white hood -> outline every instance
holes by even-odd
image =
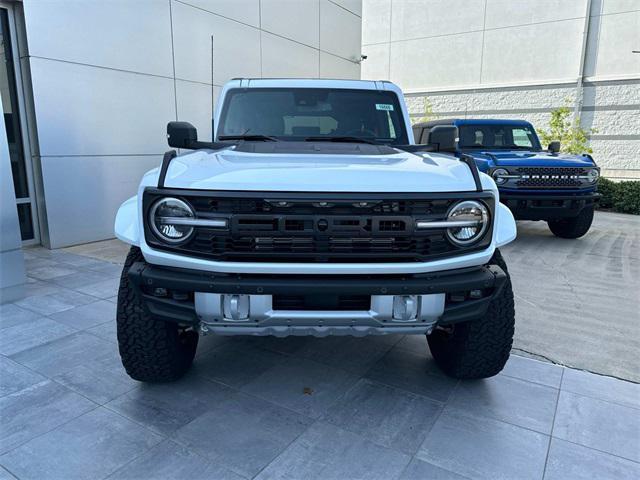
[[[179,156],[171,162],[165,180],[165,187],[206,190],[337,192],[442,192],[471,191],[475,189],[474,181],[468,166],[452,157],[440,154],[411,154],[404,151],[389,155],[335,154],[263,154],[239,152],[231,148],[218,151],[197,151]]]

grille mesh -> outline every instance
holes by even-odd
[[[514,169],[514,173],[529,177],[515,180],[516,187],[527,188],[579,188],[585,186],[585,181],[578,178],[570,178],[586,175],[586,169],[578,167],[519,167]]]
[[[284,195],[280,198],[209,197],[202,195],[178,195],[195,209],[198,218],[228,218],[229,229],[225,230],[198,227],[189,240],[179,246],[170,246],[157,241],[148,232],[147,237],[156,248],[177,251],[183,254],[221,261],[250,262],[331,262],[354,263],[408,262],[425,261],[432,258],[455,255],[485,247],[490,240],[490,229],[486,241],[472,247],[461,248],[447,240],[446,229],[414,230],[415,218],[426,220],[445,220],[448,210],[461,198],[413,199],[363,198],[354,197],[344,198],[339,195],[322,200],[291,198]],[[153,204],[154,196],[149,194],[144,204]]]

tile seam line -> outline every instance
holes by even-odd
[[[242,390],[242,387],[246,386],[246,383],[241,387],[236,387],[215,379],[207,377],[201,374],[195,374],[200,378],[213,383],[224,386],[224,387],[232,390],[236,393],[250,397],[267,403],[278,408],[308,419],[314,422],[318,419],[312,417],[306,414],[301,413],[285,405],[281,405],[272,401],[259,396],[250,392]],[[197,417],[191,421],[179,428],[182,428],[188,424],[193,422]]]
[[[461,407],[457,407],[453,405],[447,404],[444,408],[449,407],[449,411],[459,412],[460,415],[465,416],[469,418],[482,421],[485,420],[502,423],[518,429],[520,429],[540,435],[547,437],[551,437],[551,433],[546,433],[527,427],[513,423],[509,421],[504,420],[488,414],[483,416],[473,413],[469,412]]]
[[[609,452],[596,448],[582,444],[563,438],[557,436],[553,437],[551,435],[540,432],[527,427],[520,426],[504,420],[499,420],[494,417],[488,416],[484,417],[470,413],[460,408],[449,405],[448,406],[456,412],[460,412],[460,415],[465,416],[469,418],[483,420],[488,420],[505,424],[515,428],[522,429],[540,435],[551,438],[555,438],[576,445],[608,455],[629,461],[634,463],[640,465],[638,461]]]
[[[101,65],[86,63],[63,59],[34,55],[30,55],[29,58],[37,59],[73,65],[100,69],[130,74],[170,80],[181,81],[206,85],[212,85],[221,87],[222,85],[214,83],[213,84],[196,80],[190,80],[178,77],[138,71]],[[276,33],[254,27],[257,30],[267,33],[288,41],[335,57],[351,63],[357,63],[350,59],[342,56],[322,49],[318,47],[311,46]]]
[[[346,433],[355,435],[364,441],[402,455],[408,457],[407,463],[403,468],[401,474],[408,467],[415,455],[413,455],[402,452],[393,448],[382,445],[364,436],[323,419],[322,417],[314,420],[306,429],[291,442],[266,465],[251,479],[255,479],[274,462],[285,453],[292,444],[300,437],[309,430],[316,424],[325,424],[336,428]]]
[[[47,317],[54,314],[63,312],[68,311],[81,306],[95,303],[98,301],[103,300],[107,301],[107,298],[112,298],[110,297],[104,298],[100,297],[96,297],[95,295],[85,293],[79,290],[77,290],[79,287],[69,288],[68,289],[78,293],[92,297],[96,299],[96,301],[81,305],[76,305],[69,309],[63,310],[59,312],[56,312],[46,315]],[[104,281],[108,281],[109,279],[103,280],[93,283],[89,283],[85,285],[81,285],[80,287],[95,285]],[[67,288],[66,286],[62,288]]]
[[[412,457],[418,460],[422,461],[451,472],[458,475],[467,477],[460,472],[452,470],[451,469],[433,462],[434,461],[424,459],[419,456],[422,446],[427,440],[434,428],[437,423],[443,415],[448,403],[449,399],[442,405],[435,419],[426,433],[425,437],[415,454]],[[454,390],[457,390],[460,383],[459,379],[458,382],[454,388]]]
[[[501,372],[502,373],[498,374],[512,379],[525,381],[525,382],[545,387],[560,391],[560,387],[554,387],[547,384],[546,384],[531,380],[523,380],[522,378],[511,375]],[[521,357],[524,358],[528,358],[526,357]]]
[[[160,441],[156,442],[148,448],[145,449],[129,461],[126,462],[122,465],[107,473],[105,476],[101,477],[101,480],[106,480],[123,467],[127,465],[136,460],[154,448],[158,445],[170,439],[166,435],[156,432],[150,429],[146,426],[138,423],[129,418],[122,415],[118,412],[106,407],[106,404],[101,404],[98,408],[102,407],[110,412],[115,414],[120,417],[126,421],[133,423],[157,437],[160,437]],[[122,395],[125,395],[135,388],[135,385],[133,388]]]
[[[195,375],[206,381],[221,385],[230,390],[234,393],[247,396],[283,410],[286,410],[301,417],[311,420],[308,426],[293,440],[275,457],[264,467],[261,471],[269,465],[278,457],[296,440],[310,428],[314,424],[320,421],[320,417],[316,419],[307,415],[298,412],[286,406],[278,404],[248,392],[243,391],[236,387],[231,386],[219,381],[197,374]],[[192,423],[205,414],[212,410],[207,411],[181,426],[177,429],[169,436],[162,434],[166,439],[175,443],[185,448],[194,453],[189,444],[182,441],[178,438],[174,438],[177,431]],[[106,404],[103,407],[113,411],[124,418],[142,426],[155,433],[156,432],[141,424],[137,421],[124,416]],[[225,468],[232,471],[240,476],[247,478],[244,474],[241,474],[227,465],[221,465]],[[210,463],[214,462],[200,455],[202,457]],[[126,395],[125,393],[117,398]],[[250,478],[255,478],[257,475]]]
[[[296,441],[304,434],[309,431],[311,427],[320,422],[319,417],[312,422],[298,435],[290,442],[276,455],[264,466],[254,475],[251,478],[252,480],[255,479],[265,470],[286,452],[290,448],[292,444]]]
[[[416,451],[412,453],[408,453],[394,446],[385,445],[377,440],[371,439],[366,436],[367,432],[359,432],[349,427],[350,423],[343,424],[339,424],[329,419],[322,417],[318,418],[318,421],[335,427],[364,439],[373,444],[384,449],[410,457],[410,460],[413,459],[418,452],[422,444],[425,440],[431,429],[439,417],[440,413],[443,409],[443,405],[439,405],[437,414],[428,429],[423,431],[424,437],[418,443]]]
[[[12,248],[5,250],[1,251],[0,254],[10,253],[16,251],[22,251],[23,249],[21,246],[16,248]],[[8,303],[12,303],[14,302],[10,302]]]
[[[618,401],[604,400],[605,399],[595,397],[590,395],[586,395],[582,393],[578,393],[571,390],[565,388],[561,388],[560,391],[565,392],[578,397],[590,399],[599,402],[633,410],[640,413],[640,406],[632,406],[628,404],[619,403]]]
[[[433,111],[434,115],[446,116],[447,115],[461,115],[466,112],[468,114],[479,114],[484,115],[520,113],[550,113],[561,106],[520,108],[512,109],[480,109],[464,111],[457,110],[441,111]],[[581,108],[581,112],[610,112],[629,111],[633,112],[640,111],[640,104],[612,104],[610,105],[586,105]],[[412,117],[420,116],[423,113],[417,112],[408,114]],[[423,96],[428,98],[428,94]]]
[[[19,362],[5,355],[0,355],[30,371],[30,372],[34,373],[43,378],[44,379],[33,384],[16,391],[0,396],[0,398],[4,398],[12,394],[18,393],[32,387],[33,386],[43,382],[47,380],[54,381],[49,377],[39,372],[30,367]],[[93,404],[98,403],[93,401],[92,401]],[[63,388],[68,389],[68,386]]]
[[[29,58],[32,58],[50,61],[94,68],[138,75],[172,80],[175,78],[172,76],[164,75],[146,72],[137,71],[120,68],[106,66],[79,62],[71,60],[61,59],[48,57],[35,55],[30,55]]]
[[[183,4],[184,5],[207,13],[213,15],[229,20],[253,29],[255,30],[264,32],[306,47],[326,53],[350,62],[355,63],[354,61],[340,55],[323,50],[320,44],[316,47],[300,41],[269,30],[261,26],[260,27],[242,22],[202,8],[185,2],[181,0],[173,0],[174,2]],[[335,5],[339,7],[336,3]]]
[[[79,418],[100,408],[102,406],[93,402],[94,407],[81,414],[74,417],[47,431],[37,435],[15,446],[8,450],[4,451],[0,454],[0,460],[6,455],[10,453],[19,448],[20,448],[34,440],[50,433]],[[4,464],[0,464],[3,468],[7,468]],[[15,477],[18,479],[21,477]],[[47,380],[53,381],[49,379]]]
[[[74,330],[73,332],[62,336],[28,348],[24,350],[19,351],[12,353],[9,355],[2,354],[2,355],[19,364],[26,368],[30,368],[13,357],[33,349],[48,345],[56,341],[61,340],[70,336],[75,335],[81,332],[74,327],[71,327],[67,325],[63,325]],[[41,315],[40,319],[46,319],[54,322],[62,326],[62,324],[47,316],[40,314]],[[41,375],[50,380],[52,380],[52,378],[42,373],[40,373],[35,370],[31,369],[33,371]],[[15,328],[13,327],[5,327],[8,328]],[[4,328],[1,330],[0,331],[4,330]]]
[[[253,393],[241,389],[248,384],[246,384],[241,387],[235,389],[240,393],[270,404],[279,408],[287,410],[298,415],[306,418],[312,420],[312,423],[321,420],[327,409],[335,403],[335,401],[316,418],[307,414],[299,412],[288,406],[279,404],[274,401],[265,398]],[[350,385],[347,390],[351,390],[354,385]],[[344,396],[344,393],[335,400],[336,401]],[[229,386],[231,385],[222,384],[231,388],[236,388]],[[321,366],[326,367],[328,366],[320,364]],[[343,373],[345,372],[341,370]],[[353,384],[357,383],[357,381]]]
[[[197,84],[222,87],[222,84],[206,82],[188,79],[177,76],[168,76],[146,72],[131,70],[120,68],[94,64],[79,62],[71,60],[62,59],[40,56],[31,55],[30,58],[34,58],[49,61],[69,64],[87,67],[107,70],[137,75],[154,77]],[[337,56],[340,58],[345,58]]]
[[[120,412],[116,410],[108,404],[130,393],[133,389],[130,390],[99,406],[120,417],[140,427],[153,434],[161,437],[166,440],[171,440],[171,437],[165,434],[160,432],[153,429],[136,419],[128,417]]]
[[[69,308],[47,314],[44,314],[38,311],[32,309],[27,306],[17,305],[16,306],[29,311],[37,314],[43,317],[49,318],[49,316],[54,314],[59,313],[73,309],[82,305],[74,305]],[[69,290],[71,290],[75,293],[79,293],[95,299],[93,302],[89,302],[85,305],[93,303],[98,300],[106,300],[96,296],[82,292],[78,290],[71,288],[63,287],[59,285],[55,284],[55,286]],[[56,294],[52,293],[51,294],[35,295],[31,295],[20,300],[36,297],[48,297]],[[36,280],[43,282],[50,283],[54,283],[46,280],[41,280],[36,278]],[[29,278],[35,278],[34,276]]]
[[[19,477],[18,475],[13,473],[7,466],[0,464],[0,468],[1,468],[6,471],[16,479],[19,479]]]
[[[543,469],[543,473],[542,478],[545,479],[548,464],[551,446],[552,441],[554,437],[553,435],[560,397],[562,384],[566,368],[562,368],[560,383],[557,393],[555,403],[554,413],[551,425],[551,429],[545,457],[545,461]]]
[[[113,477],[113,475],[128,466],[135,461],[159,445],[171,440],[165,437],[165,438],[146,449],[145,449],[133,458],[123,464],[118,466],[101,478],[100,480],[108,480]]]
[[[149,157],[153,156],[162,157],[163,153],[136,154],[130,154],[124,153],[122,154],[72,154],[66,155],[62,154],[48,155],[38,155],[39,158],[79,158],[88,157],[92,158],[101,157]],[[65,246],[61,248],[66,248]]]
[[[638,461],[609,452],[596,448],[579,443],[560,437],[555,436],[550,438],[558,440],[590,450],[598,452],[605,455],[609,456],[632,463],[636,465],[640,466],[640,461]]]
[[[436,96],[441,96],[465,94],[501,93],[508,92],[520,92],[528,90],[548,90],[575,89],[575,79],[556,79],[554,80],[546,80],[500,84],[489,83],[482,85],[475,84],[469,85],[461,85],[450,87],[435,87],[413,88],[409,89],[404,93],[405,97]],[[605,79],[597,80],[585,80],[584,86],[590,88],[599,88],[611,86],[633,85],[634,86],[640,84],[640,77],[627,77],[614,80],[609,80]]]
[[[640,12],[640,9],[633,9],[631,10],[626,10],[618,12],[600,13],[593,15],[590,16],[590,18],[597,17],[603,17],[617,15],[633,13]]]
[[[109,404],[131,393],[135,389],[135,385],[132,389],[124,393],[100,406],[115,414],[121,418],[132,423],[157,436],[162,438],[164,440],[170,440],[192,451],[187,444],[182,443],[173,437],[178,430],[191,423],[204,414],[208,413],[210,409],[181,426],[169,434],[162,433],[135,419],[127,416],[116,410],[111,406]],[[205,380],[211,382],[211,380],[203,378]],[[162,442],[157,442],[154,447],[157,445]],[[201,456],[202,458],[206,458]]]
[[[408,42],[412,41],[443,37],[461,35],[486,31],[486,32],[502,30],[514,28],[518,28],[556,23],[569,22],[569,21],[582,20],[586,17],[581,16],[579,17],[575,17],[530,23],[480,29],[476,29],[459,32],[455,32],[424,36],[406,38],[379,42],[375,42],[361,45],[364,47],[369,46],[388,44]],[[631,10],[631,11],[615,13],[603,15],[597,15],[600,16],[614,15],[625,13],[634,13],[640,11],[640,10]]]
[[[207,86],[223,87],[225,85],[216,83],[204,82],[197,80],[192,80],[180,77],[176,77],[176,80],[179,81]]]
[[[568,369],[575,370],[595,375],[601,377],[617,380],[628,383],[633,384],[640,387],[640,382],[630,380],[612,375],[605,374],[589,370],[553,362],[554,364],[562,366]],[[589,255],[600,256],[596,254],[591,254]],[[534,354],[536,353],[530,352],[526,352],[529,353]],[[612,257],[604,256],[607,258],[611,258]]]
[[[349,9],[333,0],[327,0],[328,2],[333,4],[338,7],[361,19],[362,17],[363,16],[359,15],[351,10],[349,10]]]
[[[446,406],[449,398],[446,400],[438,400],[423,394],[411,391],[399,386],[390,384],[377,379],[365,376],[370,372],[368,370],[361,378],[371,381],[375,381],[381,385],[400,390],[405,393],[409,393],[429,400]],[[434,375],[426,373],[424,374],[433,377]],[[457,388],[457,385],[453,388]],[[437,378],[441,377],[435,376]]]

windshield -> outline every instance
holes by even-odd
[[[459,144],[460,148],[511,149],[540,150],[540,145],[537,137],[532,127],[525,125],[501,125],[480,124],[476,125],[459,125]]]
[[[403,114],[396,94],[389,91],[319,88],[252,88],[250,89],[232,89],[227,93],[221,114],[217,135],[223,141],[224,137],[253,136],[264,136],[279,140],[299,141],[310,140],[331,140],[356,141],[360,139],[387,144],[409,144],[403,118]]]

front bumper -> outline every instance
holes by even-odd
[[[500,191],[500,201],[508,207],[512,212],[516,220],[549,220],[573,217],[577,216],[581,210],[587,207],[593,206],[598,202],[601,195],[595,192],[591,192],[587,194],[579,194],[547,195],[531,193],[513,193]]]
[[[489,265],[435,273],[407,275],[320,276],[282,275],[244,275],[215,273],[162,267],[140,262],[132,265],[128,273],[129,278],[149,313],[157,318],[198,328],[202,331],[225,335],[315,335],[349,335],[360,336],[372,334],[411,333],[428,333],[436,326],[477,319],[485,314],[491,300],[499,293],[508,276],[499,266]],[[310,310],[295,311],[274,309],[270,300],[280,295],[321,296],[354,295],[371,296],[371,309],[362,311]],[[417,314],[415,319],[395,320],[386,309],[396,296],[417,296],[422,307],[440,301],[440,311],[435,316]],[[248,317],[241,320],[225,317],[223,305],[225,296],[249,296],[254,307]]]

